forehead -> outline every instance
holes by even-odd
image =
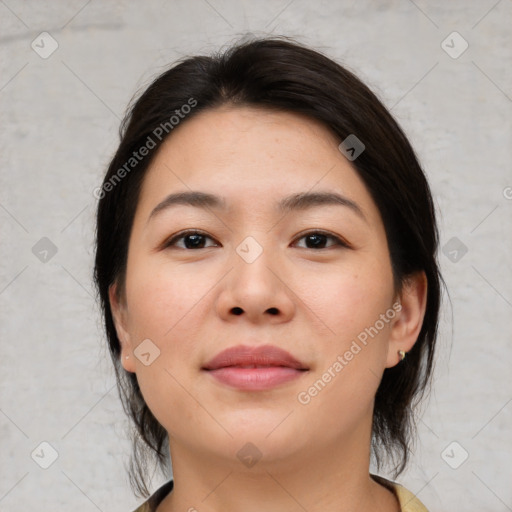
[[[379,214],[361,179],[350,163],[338,150],[339,141],[335,134],[321,123],[299,114],[266,110],[249,107],[222,107],[201,112],[176,127],[160,148],[145,177],[139,204],[147,217],[151,208],[168,194],[177,191],[201,190],[226,198],[228,205],[234,208],[272,207],[283,197],[294,193],[324,191],[336,192],[357,202],[370,218]]]
[[[305,167],[318,166],[321,158],[334,151],[338,144],[336,136],[318,121],[290,112],[279,112],[251,107],[240,107],[225,106],[203,112],[184,122],[164,143],[158,154],[166,160],[173,153],[174,158],[192,163],[192,171],[196,169],[194,164],[207,162],[213,166],[229,166],[232,173],[237,167],[247,178],[246,168],[257,167],[262,173],[264,164],[271,169],[278,165],[283,169],[296,162],[298,171]],[[239,166],[232,165],[237,159],[241,160]]]

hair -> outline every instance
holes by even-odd
[[[130,106],[120,128],[120,143],[104,178],[98,197],[94,278],[100,301],[106,333],[124,409],[134,424],[130,477],[134,492],[149,497],[147,463],[151,460],[162,469],[169,463],[168,434],[144,402],[135,374],[126,372],[120,362],[120,343],[116,333],[109,298],[109,286],[116,284],[119,297],[124,293],[129,238],[144,177],[161,144],[170,136],[175,125],[185,123],[200,112],[222,106],[249,107],[302,114],[320,122],[343,141],[352,133],[364,144],[365,150],[351,163],[379,209],[385,229],[396,291],[400,291],[410,277],[418,271],[424,271],[428,282],[426,311],[416,343],[401,363],[385,370],[375,397],[372,428],[371,449],[379,470],[385,461],[393,463],[394,479],[407,467],[411,443],[417,434],[413,408],[423,397],[431,382],[440,308],[442,279],[437,262],[438,232],[433,201],[427,180],[411,145],[400,127],[374,93],[351,72],[323,54],[283,36],[240,41],[210,56],[184,57],[155,79]],[[143,158],[137,152],[145,146],[151,148]]]

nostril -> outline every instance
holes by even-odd
[[[242,314],[243,310],[239,307],[234,307],[236,308],[232,308],[232,312],[237,315],[238,315]]]
[[[273,307],[268,309],[269,313],[273,315],[277,315],[278,313],[278,309]]]

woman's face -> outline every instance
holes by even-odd
[[[319,123],[292,113],[278,113],[250,108],[224,108],[203,112],[174,129],[149,168],[143,184],[130,238],[124,295],[119,304],[110,290],[125,370],[136,373],[143,396],[154,415],[169,433],[171,444],[208,457],[214,454],[240,465],[240,450],[250,442],[270,461],[296,454],[308,454],[353,440],[358,428],[366,437],[371,425],[373,402],[384,369],[399,363],[398,349],[409,350],[416,337],[400,340],[400,305],[394,292],[392,272],[385,232],[379,212],[364,185],[338,147],[340,141]],[[265,345],[283,349],[300,362],[300,368],[246,368],[232,359],[216,371],[204,368],[221,351],[242,345],[249,351]],[[166,200],[172,194],[194,192],[215,196],[218,201],[174,202]],[[297,201],[296,194],[321,194]],[[322,194],[336,194],[343,198],[335,202]],[[266,364],[290,363],[270,357]]]

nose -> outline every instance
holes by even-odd
[[[248,321],[255,324],[270,323],[281,323],[289,321],[294,315],[296,306],[294,295],[285,275],[283,265],[279,263],[279,259],[271,256],[270,251],[265,250],[253,261],[245,259],[235,252],[229,263],[232,269],[222,281],[222,287],[217,299],[217,311],[222,320],[239,322]]]

